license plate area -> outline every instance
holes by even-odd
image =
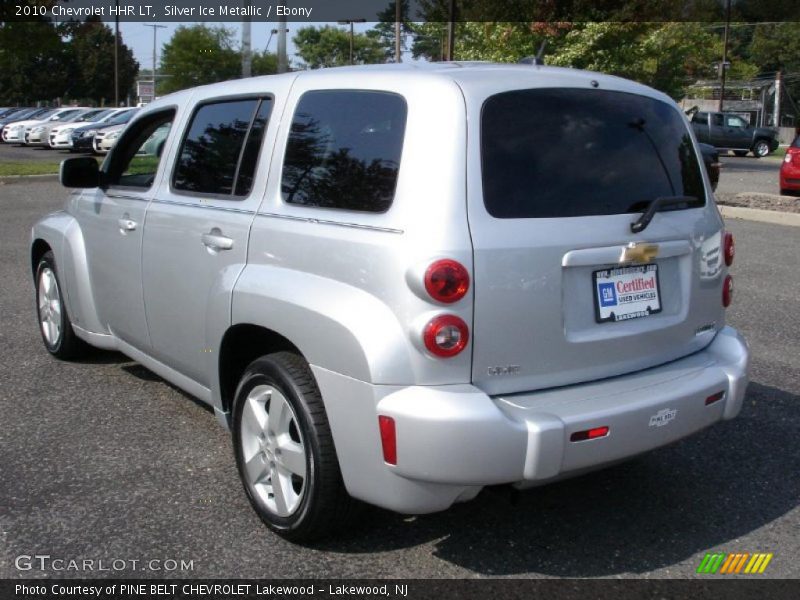
[[[645,317],[662,311],[657,263],[593,271],[595,318],[597,323],[616,322]]]

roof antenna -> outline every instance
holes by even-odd
[[[520,60],[519,59],[519,64],[526,64],[534,66],[544,66],[544,54],[547,42],[546,38],[542,42],[538,51],[536,55],[532,57],[526,57]]]

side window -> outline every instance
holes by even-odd
[[[111,186],[129,187],[147,189],[153,185],[165,142],[176,112],[172,109],[147,115],[124,130],[110,156],[107,171],[107,178]]]
[[[230,196],[246,196],[250,191],[260,148],[272,104],[271,99],[249,98],[201,105],[195,112],[181,145],[173,178],[173,187],[177,190],[196,193]]]
[[[726,123],[728,127],[746,128],[745,122],[740,117],[736,116],[727,116],[726,119],[727,123]]]
[[[386,212],[393,201],[405,131],[407,108],[405,100],[397,94],[384,92],[332,90],[309,92],[301,97],[293,118],[284,160],[281,188],[284,202],[308,206],[374,212]]]
[[[712,122],[711,124],[715,126],[723,126],[723,116],[720,114],[713,114],[712,117]]]
[[[708,113],[699,112],[695,113],[691,122],[705,125],[708,124]]]

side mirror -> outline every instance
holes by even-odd
[[[101,176],[98,163],[95,158],[89,157],[68,158],[61,162],[59,174],[59,178],[62,185],[69,188],[92,188],[101,186]]]

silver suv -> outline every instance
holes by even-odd
[[[447,63],[333,69],[240,80],[182,91],[149,104],[128,126],[100,169],[91,157],[63,161],[61,183],[77,189],[63,211],[47,216],[33,227],[31,255],[41,332],[48,351],[59,358],[73,358],[90,346],[119,350],[214,408],[221,422],[231,428],[238,469],[251,504],[269,527],[293,541],[318,537],[346,524],[359,500],[404,513],[430,513],[473,498],[487,485],[510,484],[522,489],[597,468],[675,441],[739,413],[747,385],[748,348],[737,332],[723,323],[732,292],[733,241],[717,211],[695,139],[679,108],[665,95],[626,80],[580,71],[545,67]]]

